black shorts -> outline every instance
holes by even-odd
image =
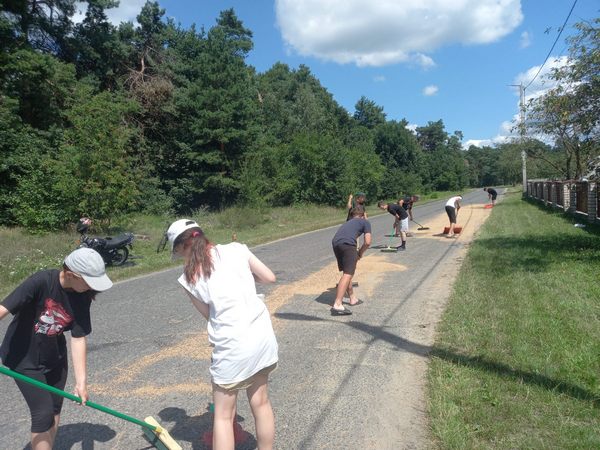
[[[358,259],[358,252],[356,246],[351,244],[339,244],[333,246],[333,250],[337,260],[338,268],[341,271],[345,274],[354,275]]]
[[[456,211],[454,207],[450,206],[446,206],[445,209],[450,221],[450,223],[452,223],[456,224]]]
[[[491,194],[491,198],[494,202],[496,200],[497,196],[497,194]]]
[[[42,389],[20,380],[15,381],[25,400],[30,410],[31,420],[31,433],[42,433],[47,431],[54,425],[54,416],[60,414],[63,402],[63,397],[51,393]],[[68,368],[68,361],[64,357],[64,363],[49,372],[45,373],[39,370],[24,370],[18,372],[29,377],[64,391],[67,378]]]

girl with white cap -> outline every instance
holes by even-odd
[[[185,262],[183,275],[178,280],[186,291],[193,305],[208,321],[207,330],[209,340],[213,347],[210,370],[213,386],[214,417],[213,434],[213,450],[234,449],[234,434],[233,430],[238,390],[246,391],[255,422],[257,443],[260,450],[273,448],[275,434],[274,417],[268,394],[268,375],[275,369],[278,359],[278,349],[269,314],[262,297],[256,293],[255,281],[269,283],[275,282],[275,274],[250,251],[247,246],[236,242],[225,245],[213,245],[206,237],[197,223],[191,220],[181,219],[171,224],[167,231],[166,236],[172,247],[172,255],[183,257]]]
[[[96,293],[109,289],[113,284],[106,274],[104,261],[97,252],[89,248],[79,248],[65,258],[62,270],[46,270],[35,273],[14,290],[0,305],[0,320],[11,313],[14,317],[7,330],[0,349],[0,357],[4,365],[13,370],[64,391],[68,372],[67,349],[64,331],[70,331],[72,360],[75,374],[75,395],[79,396],[84,404],[88,400],[86,358],[87,348],[86,337],[91,331],[90,307]],[[31,450],[52,450],[59,422],[63,398],[19,380],[15,380],[30,410],[31,418]]]

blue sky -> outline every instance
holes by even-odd
[[[460,129],[464,135],[464,144],[490,144],[503,142],[511,135],[512,122],[518,113],[518,90],[507,85],[529,82],[544,60],[573,4],[572,0],[256,0],[159,0],[167,15],[186,27],[193,23],[208,28],[214,25],[220,11],[231,8],[253,33],[254,49],[246,61],[262,73],[279,61],[295,69],[301,64],[307,65],[340,105],[352,113],[357,100],[364,95],[383,107],[388,119],[407,119],[412,126],[423,126],[429,121],[443,120],[449,133]],[[578,0],[562,35],[540,75],[526,92],[527,96],[538,95],[552,84],[543,77],[552,66],[564,64],[567,48],[564,38],[573,33],[574,22],[596,18],[600,10],[600,0]],[[119,8],[110,12],[111,21],[134,20],[145,0],[121,0]]]

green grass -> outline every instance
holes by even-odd
[[[600,227],[588,225],[585,229],[573,227],[575,219],[520,199],[520,193],[513,192],[493,210],[492,215],[471,247],[462,267],[442,322],[439,327],[428,376],[429,388],[429,408],[432,432],[440,448],[457,449],[513,449],[517,448],[600,449]]]

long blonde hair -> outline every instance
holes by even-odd
[[[174,242],[174,249],[186,243],[191,239],[191,246],[189,256],[186,261],[184,268],[184,274],[188,283],[195,283],[200,275],[205,278],[210,278],[214,267],[210,251],[212,247],[212,243],[207,239],[202,230],[198,227],[194,227],[184,231],[178,236]]]

